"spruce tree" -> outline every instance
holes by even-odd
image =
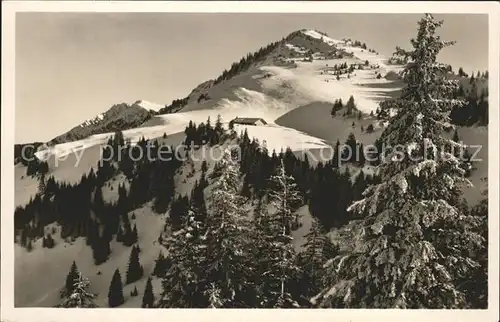
[[[250,307],[263,307],[265,303],[266,289],[263,283],[266,277],[264,273],[268,272],[269,254],[268,249],[270,249],[272,245],[271,241],[274,238],[272,220],[267,209],[265,209],[262,199],[260,199],[254,211],[253,216],[249,239],[251,243],[249,248],[251,252],[251,256],[254,260],[252,265],[250,266],[253,273],[249,278],[248,284],[250,287],[245,303]]]
[[[137,243],[138,239],[138,233],[136,224],[134,224],[134,226],[132,230],[131,241],[133,241],[133,243]]]
[[[110,308],[118,307],[124,303],[123,288],[123,286],[119,269],[116,269],[112,278],[109,289],[108,296],[108,304]]]
[[[110,243],[110,242],[107,238],[98,236],[96,238],[93,242],[91,246],[95,265],[99,265],[107,261],[111,252]]]
[[[244,288],[248,274],[249,260],[245,239],[248,233],[249,224],[246,219],[243,197],[239,195],[239,175],[238,165],[232,154],[232,150],[226,149],[221,161],[222,173],[215,183],[211,198],[211,206],[207,218],[207,269],[204,273],[207,277],[207,282],[215,292],[211,292],[210,301],[210,307],[234,307],[243,306],[242,301]]]
[[[436,57],[440,50],[451,43],[441,41],[434,33],[442,22],[436,22],[429,13],[420,21],[417,38],[411,42],[415,50],[409,52],[398,49],[400,54],[410,59],[403,73],[406,84],[401,93],[401,97],[393,102],[396,112],[379,140],[389,146],[403,145],[406,149],[397,156],[388,151],[387,155],[379,166],[380,183],[368,187],[363,198],[350,206],[349,211],[361,218],[351,229],[344,243],[353,248],[329,261],[329,285],[311,300],[320,307],[419,308],[461,308],[468,307],[458,282],[479,263],[467,255],[481,246],[483,238],[471,229],[478,221],[457,209],[459,187],[465,180],[457,158],[444,150],[451,141],[443,136],[444,127],[448,120],[449,111],[462,101],[448,99],[457,87],[456,82],[445,79],[445,65],[436,63]]]
[[[164,257],[163,252],[160,250],[158,257],[155,261],[155,266],[152,274],[153,276],[162,277],[164,276],[168,268],[168,259]]]
[[[356,108],[356,106],[355,101],[353,96],[351,95],[348,101],[345,106],[346,106],[347,111],[347,115],[349,116],[353,115],[354,111]]]
[[[50,249],[54,247],[55,246],[55,242],[51,235],[52,234],[48,234],[46,238],[44,236],[45,247],[49,248]]]
[[[296,262],[296,254],[292,243],[291,228],[293,224],[298,219],[294,214],[294,209],[300,202],[300,198],[294,178],[287,174],[284,167],[283,160],[277,169],[276,173],[271,176],[271,189],[269,193],[270,200],[275,210],[272,214],[269,230],[270,235],[264,238],[268,240],[267,255],[263,259],[266,264],[265,278],[262,282],[262,297],[264,301],[263,307],[278,307],[282,308],[291,307],[296,307],[297,303],[290,293],[289,285],[296,279],[299,269]]]
[[[198,216],[190,208],[187,215],[182,218],[182,227],[171,234],[165,242],[168,252],[168,259],[172,264],[162,280],[162,292],[158,303],[160,308],[204,308],[208,307],[208,301],[206,297],[206,283],[202,276],[205,269],[206,257],[206,248],[204,223],[197,220]]]
[[[322,289],[324,281],[324,269],[323,267],[326,261],[331,258],[327,256],[337,255],[331,253],[330,244],[326,233],[319,222],[315,219],[313,219],[311,229],[308,234],[305,235],[306,242],[304,246],[305,250],[299,257],[302,279],[301,292],[303,296],[308,297],[314,296]]]
[[[70,295],[73,291],[73,289],[75,284],[78,280],[79,276],[79,272],[75,261],[73,261],[68,274],[66,278],[65,286],[63,292],[62,291],[63,296]]]
[[[121,224],[119,224],[117,233],[116,237],[116,241],[119,242],[123,242],[124,240],[124,234],[123,229]]]
[[[135,246],[133,247],[132,247],[129,259],[129,262],[126,274],[126,283],[124,284],[129,284],[134,282],[138,280],[142,277],[144,272],[139,260],[139,249]]]
[[[97,295],[87,291],[90,286],[90,282],[80,273],[79,273],[77,278],[73,284],[72,291],[57,307],[64,308],[98,308],[94,301]]]
[[[40,195],[44,195],[46,190],[45,174],[43,173],[42,173],[39,180],[38,191],[38,192]]]
[[[365,175],[362,169],[356,177],[353,186],[353,194],[354,200],[357,200],[362,199],[362,194],[365,190],[367,188],[367,184],[365,179]]]
[[[154,297],[152,284],[151,282],[151,278],[148,278],[146,284],[145,289],[143,295],[141,308],[153,308],[154,306],[155,297]]]

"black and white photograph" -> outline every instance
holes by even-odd
[[[16,309],[51,308],[54,316],[68,308],[102,309],[345,309],[347,315],[350,309],[463,310],[464,317],[473,310],[486,321],[498,320],[498,38],[492,48],[491,33],[499,34],[491,22],[496,11],[449,13],[422,8],[419,12],[305,12],[251,12],[251,2],[240,12],[169,11],[168,5],[148,12],[104,10],[87,11],[24,10],[13,13],[10,75],[1,82],[10,82],[12,123],[2,115],[2,303]],[[12,317],[2,314],[2,321],[19,321]]]

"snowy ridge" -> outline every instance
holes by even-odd
[[[139,100],[141,101],[136,102],[137,105],[145,109],[150,110],[157,111],[165,107],[164,105],[155,103],[149,101],[143,100]]]
[[[315,30],[303,30],[302,33],[313,38],[322,40],[328,44],[332,46],[345,43],[343,42],[345,41],[334,39],[322,34],[319,32]]]
[[[351,53],[357,58],[363,61],[367,60],[378,65],[382,69],[386,72],[393,70],[394,71],[398,71],[402,70],[402,66],[395,66],[387,65],[388,59],[384,56],[369,52],[369,51],[358,47],[352,46],[350,41],[339,40],[331,38],[320,33],[314,30],[306,30],[301,32],[305,33],[304,34],[314,38],[319,39],[330,45],[344,50],[349,53]]]
[[[89,126],[95,124],[96,124],[103,120],[104,116],[104,113],[98,114],[95,118],[84,121],[82,124],[79,125],[82,127]]]

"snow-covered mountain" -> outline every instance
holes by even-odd
[[[125,137],[134,141],[143,136],[150,138],[182,132],[191,120],[196,123],[205,122],[209,117],[214,121],[219,114],[226,123],[236,117],[262,117],[268,124],[265,129],[249,126],[238,126],[242,130],[247,127],[251,136],[266,142],[269,148],[279,150],[288,147],[299,150],[329,145],[321,139],[275,123],[277,119],[291,111],[315,103],[332,103],[339,98],[346,102],[350,96],[354,97],[358,109],[367,114],[375,110],[379,102],[398,89],[399,84],[397,80],[387,80],[382,76],[397,73],[402,66],[389,64],[389,59],[380,55],[375,51],[349,39],[339,40],[330,38],[326,34],[313,30],[300,30],[265,48],[264,54],[256,54],[252,61],[243,59],[218,79],[205,82],[196,87],[186,98],[174,101],[170,108],[143,100],[138,101],[131,105],[122,104],[115,106],[108,111],[56,138],[52,142],[57,144],[50,149],[38,154],[49,153],[61,156],[71,152],[77,146],[87,148],[101,143],[116,130],[123,130]],[[156,115],[149,111],[156,111],[160,113],[171,112],[166,114]]]
[[[73,141],[84,139],[92,135],[116,131],[117,130],[123,130],[136,127],[151,118],[153,114],[151,111],[154,105],[150,103],[148,104],[144,104],[145,101],[139,101],[131,105],[124,103],[114,105],[110,109],[105,112],[100,114],[93,118],[85,121],[63,134],[58,136],[51,140],[50,144],[61,144]]]

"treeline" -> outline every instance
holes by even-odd
[[[209,116],[207,120],[204,124],[203,122],[198,125],[194,122],[190,121],[184,132],[186,136],[184,142],[185,146],[195,146],[199,147],[205,144],[214,145],[220,142],[223,136],[224,132],[220,115],[217,118],[215,125],[211,125],[211,121]]]
[[[270,44],[264,47],[262,47],[257,51],[253,53],[247,53],[246,57],[242,57],[239,62],[236,62],[232,64],[229,70],[225,69],[220,76],[215,79],[214,85],[226,80],[230,79],[238,74],[247,70],[254,64],[266,58],[266,56],[278,47],[283,41],[278,41]]]
[[[477,71],[477,73],[475,77],[476,79],[485,78],[483,79],[488,79],[489,75],[489,73],[487,70],[483,72]],[[461,77],[469,78],[469,74],[464,71],[462,67],[459,67],[457,74],[460,78]],[[474,79],[474,74],[472,71],[471,75],[471,79]]]
[[[340,227],[348,222],[347,208],[350,203],[360,197],[363,190],[370,184],[375,182],[376,178],[361,171],[353,178],[353,174],[347,165],[364,166],[364,157],[357,156],[356,151],[362,151],[363,145],[357,142],[352,133],[345,143],[352,148],[354,152],[350,158],[344,155],[345,161],[341,160],[340,155],[345,152],[338,141],[332,158],[324,163],[320,162],[314,167],[310,164],[306,153],[302,159],[298,157],[289,149],[278,154],[274,150],[271,156],[255,139],[251,140],[244,131],[239,140],[242,156],[240,166],[240,171],[244,175],[242,191],[243,196],[260,199],[264,197],[266,192],[269,188],[269,179],[275,168],[283,161],[285,171],[294,177],[303,200],[303,205],[307,205],[313,217],[315,217],[326,230],[336,227]]]
[[[166,106],[158,110],[158,114],[165,114],[177,112],[179,110],[183,107],[186,106],[190,97],[189,98],[189,94],[187,97],[179,99],[174,99],[170,105],[166,105]]]
[[[216,78],[214,84],[217,84],[223,81],[230,79],[238,74],[247,70],[253,65],[263,60],[272,52],[279,46],[288,41],[299,35],[303,35],[300,31],[296,31],[284,38],[279,41],[274,42],[264,47],[262,47],[254,53],[248,53],[246,56],[241,58],[239,62],[236,62],[232,64],[229,70],[225,69],[220,76]]]

